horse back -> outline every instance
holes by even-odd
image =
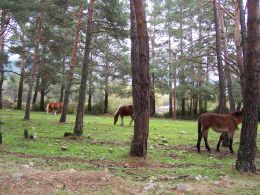
[[[237,127],[236,119],[232,115],[226,114],[209,113],[205,113],[201,115],[199,121],[200,119],[201,126],[203,129],[207,129],[211,128],[215,131],[220,132],[224,132],[230,130],[235,130]]]
[[[127,106],[124,106],[120,107],[118,111],[120,115],[127,116],[133,115],[133,106],[131,105]]]

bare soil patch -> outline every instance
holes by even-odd
[[[117,194],[141,194],[142,192],[140,186],[134,185],[132,182],[131,184],[125,180],[119,177],[113,175],[107,172],[85,171],[66,170],[60,171],[54,171],[32,170],[28,170],[24,172],[19,172],[21,178],[14,178],[11,173],[1,173],[0,180],[0,193],[7,194],[27,194],[54,194],[59,192],[62,194],[68,193],[79,194],[98,194],[102,193]]]

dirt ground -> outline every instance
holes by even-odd
[[[119,177],[111,175],[111,174],[105,171],[101,172],[93,171],[77,171],[72,169],[70,170],[55,171],[45,170],[39,170],[31,168],[26,168],[21,166],[21,169],[17,169],[17,167],[15,171],[10,172],[10,170],[0,170],[0,194],[22,194],[26,195],[31,194],[38,194],[36,195],[45,194],[104,194],[142,194],[142,190],[139,186],[135,186],[132,184]]]

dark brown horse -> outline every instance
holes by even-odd
[[[130,125],[130,127],[132,123],[134,118],[133,115],[133,106],[131,105],[127,105],[129,106],[123,106],[119,107],[117,111],[115,112],[114,119],[114,126],[117,123],[119,115],[120,115],[121,119],[121,126],[125,125],[124,124],[124,121],[123,120],[124,116],[131,116],[131,120]]]
[[[202,137],[203,135],[205,143],[205,146],[208,151],[211,151],[210,147],[209,147],[207,139],[208,137],[208,132],[209,128],[210,128],[217,132],[222,133],[222,134],[217,145],[217,151],[219,151],[219,149],[220,145],[223,140],[224,136],[223,133],[228,133],[228,134],[230,141],[229,148],[231,153],[233,153],[232,142],[233,144],[233,138],[235,131],[238,127],[238,125],[242,122],[243,118],[242,116],[243,112],[243,109],[242,111],[234,112],[230,114],[226,114],[208,113],[201,114],[198,120],[198,136],[197,147],[197,151],[200,152],[200,145]]]
[[[58,111],[60,113],[62,110],[63,106],[63,102],[49,102],[51,103],[47,104],[46,110],[47,114],[52,113],[50,114],[55,114],[55,116]]]

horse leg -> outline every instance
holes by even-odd
[[[201,132],[198,132],[198,136],[197,147],[197,152],[200,152],[200,145],[202,137],[203,131],[199,131]]]
[[[232,133],[229,132],[228,136],[229,134],[229,141],[230,141],[229,145],[229,149],[231,153],[234,153],[232,145],[233,143],[233,139],[234,133],[235,131],[230,132]]]
[[[219,149],[220,145],[224,138],[224,134],[222,133],[219,139],[219,141],[217,145],[217,149],[215,149],[219,152],[220,152]]]
[[[130,125],[130,127],[132,123],[134,119],[134,118],[131,114],[131,118]]]
[[[211,151],[210,147],[209,147],[207,139],[208,137],[208,129],[204,131],[204,138],[205,146],[208,151]]]
[[[119,116],[121,117],[121,126],[124,126],[124,119],[123,121],[124,116],[123,115]]]

